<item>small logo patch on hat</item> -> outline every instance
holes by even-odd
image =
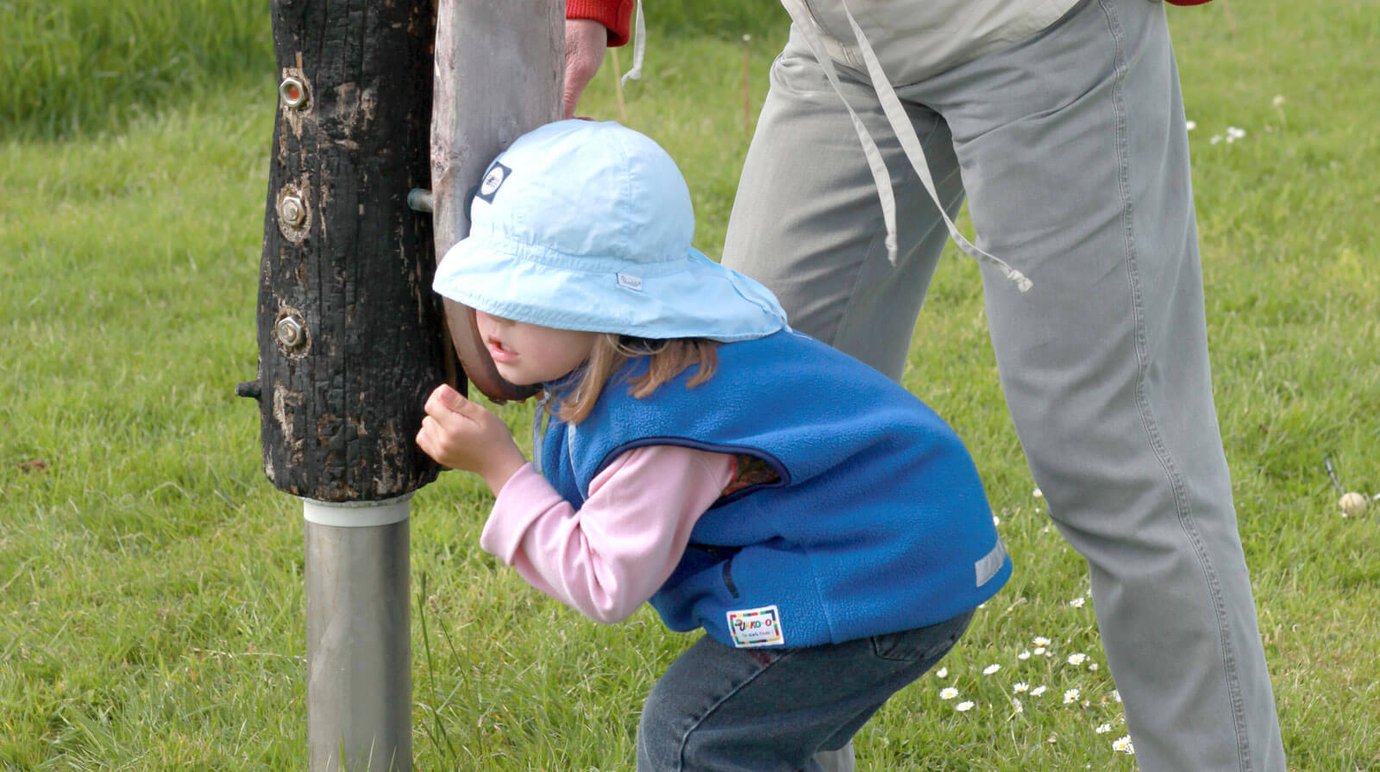
[[[760,647],[785,644],[778,607],[773,605],[752,609],[726,611],[728,628],[736,648]]]
[[[616,279],[618,286],[635,291],[642,291],[642,277],[624,273],[616,273]]]
[[[511,169],[500,163],[495,162],[486,173],[475,196],[492,204],[495,194],[511,173]]]

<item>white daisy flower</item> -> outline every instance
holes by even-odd
[[[999,526],[1001,521],[1000,522],[1000,517],[994,514],[993,519],[993,523],[994,527]]]
[[[1098,663],[1094,662],[1088,664],[1088,669],[1091,671],[1098,671],[1099,667]]]
[[[1028,650],[1024,650],[1017,655],[1018,660],[1024,661],[1029,659],[1032,653]]]
[[[1038,646],[1033,650],[1033,654],[1038,656],[1046,654],[1046,648],[1043,646]]]
[[[1079,598],[1072,599],[1069,603],[1070,606],[1074,608],[1079,608],[1083,607],[1086,601],[1084,597],[1077,597]]]
[[[1080,666],[1087,659],[1087,655],[1083,653],[1076,653],[1068,656],[1067,660],[1068,664],[1075,666]]]
[[[1025,682],[1019,682],[1014,684],[1012,688],[1015,693],[1024,693],[1029,691],[1029,685]]]
[[[1191,131],[1195,129],[1197,125],[1195,121],[1189,120],[1186,123],[1186,130]]]
[[[948,674],[947,668],[945,667],[939,669],[935,671],[935,676],[939,678],[946,678]]]
[[[1118,690],[1114,690],[1110,693],[1117,703],[1121,703],[1122,701],[1121,697]]]
[[[1063,704],[1071,704],[1077,701],[1080,695],[1080,691],[1076,688],[1065,691],[1063,698]]]
[[[1043,498],[1043,494],[1040,488],[1036,487],[1033,491],[1032,496],[1037,499]]]
[[[1050,639],[1043,636],[1036,636],[1032,642],[1037,646],[1047,646],[1051,643]]]
[[[1001,669],[1001,665],[995,663],[988,666],[982,671],[984,675],[991,675],[997,672]]]
[[[1215,145],[1221,142],[1224,138],[1220,135],[1214,135],[1209,139],[1210,144]]]
[[[1134,750],[1130,735],[1120,738],[1112,743],[1112,747],[1114,751],[1130,755],[1134,755]]]
[[[1111,725],[1108,723],[1103,723],[1096,727],[1094,731],[1098,734],[1103,734],[1107,733],[1111,731]]]
[[[971,701],[966,701],[959,703],[955,706],[955,710],[959,712],[966,712],[972,709],[975,705],[975,703]]]
[[[1018,714],[1023,713],[1023,704],[1020,699],[1013,698],[1012,701],[1014,712]]]
[[[953,687],[946,687],[940,691],[939,695],[942,700],[950,700],[958,696],[959,693],[957,689]]]
[[[1037,697],[1040,696],[1047,691],[1047,687],[1043,685],[1032,688],[1030,692],[1029,692],[1031,696]]]

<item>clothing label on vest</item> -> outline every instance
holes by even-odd
[[[1004,566],[1007,555],[1003,542],[999,538],[995,547],[975,564],[976,586],[981,587],[993,578]]]
[[[777,605],[751,609],[726,611],[728,625],[735,647],[741,648],[758,647],[785,644]]]

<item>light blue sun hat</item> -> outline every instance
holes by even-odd
[[[520,137],[490,164],[470,204],[471,233],[445,254],[432,285],[436,293],[493,316],[559,329],[615,333],[653,339],[700,337],[726,342],[762,337],[787,327],[785,314],[775,296],[758,282],[717,264],[691,246],[695,218],[687,185],[672,158],[650,138],[616,123],[568,120],[547,124]]]

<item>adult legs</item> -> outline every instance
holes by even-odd
[[[995,271],[984,269],[987,311],[1004,391],[1033,473],[1062,532],[1089,561],[1094,602],[1109,664],[1122,696],[1139,763],[1147,770],[1283,770],[1283,751],[1212,398],[1183,109],[1162,7],[1145,0],[1088,0],[1059,24],[1026,43],[949,71],[906,96],[933,104],[950,122],[981,244],[1032,278],[1034,289],[1022,295]],[[998,93],[1001,99],[978,104],[976,93]]]
[[[1031,278],[1036,286],[1024,295],[999,274],[985,272],[989,322],[1007,399],[1032,468],[1063,534],[1088,559],[1104,646],[1122,695],[1139,762],[1146,770],[1283,769],[1283,752],[1212,401],[1183,112],[1162,7],[1146,0],[1088,0],[1059,24],[1029,40],[900,91],[909,104],[945,200],[957,203],[962,189],[941,141],[951,128],[981,245]],[[916,312],[946,234],[911,175],[896,178],[902,260],[892,268],[883,257],[880,207],[847,114],[811,59],[789,47],[778,62],[730,224],[723,262],[760,279],[779,294],[794,326],[899,377]],[[904,167],[864,83],[844,69],[846,96],[871,127],[894,172]]]
[[[898,380],[902,374],[917,315],[947,235],[944,224],[905,159],[865,77],[841,67],[845,95],[872,132],[892,174],[897,205],[898,257],[894,266],[886,258],[884,225],[877,190],[846,109],[811,55],[794,36],[772,68],[771,83],[745,163],[727,233],[722,263],[760,280],[778,295],[793,327],[854,356]],[[908,108],[926,152],[948,160],[934,168],[935,183],[952,214],[961,206],[963,192],[947,126],[931,111],[919,105]]]

